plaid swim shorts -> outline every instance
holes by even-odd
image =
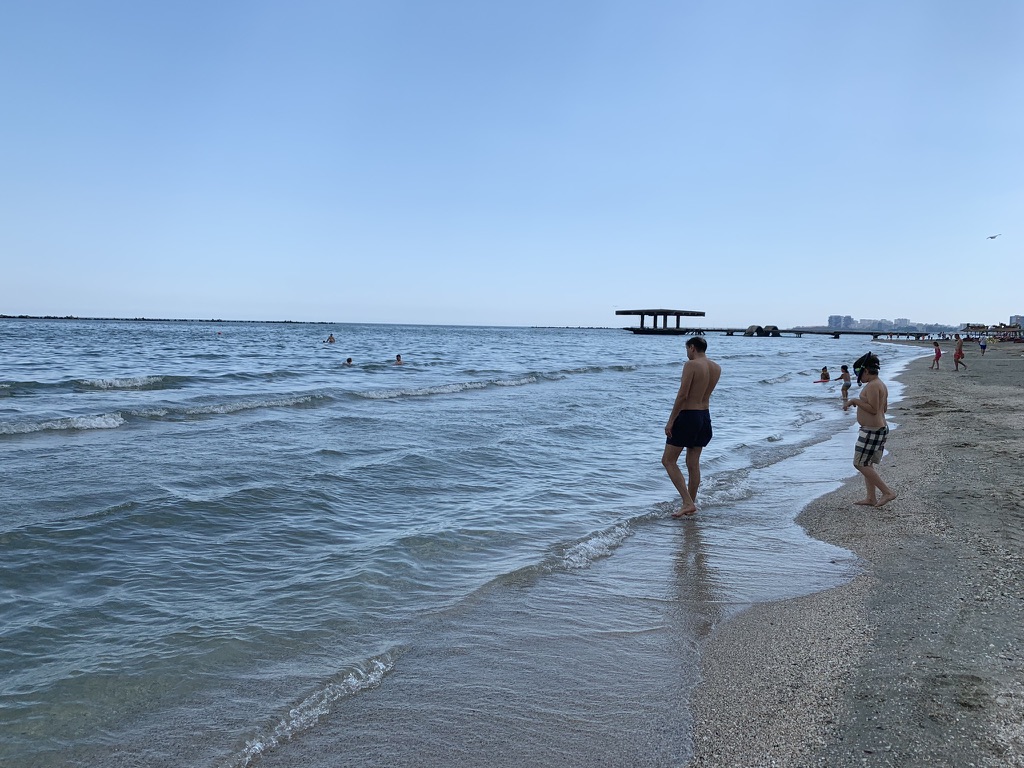
[[[854,465],[859,466],[866,466],[879,463],[882,457],[886,440],[889,430],[887,426],[876,429],[861,427],[859,433],[855,448]]]

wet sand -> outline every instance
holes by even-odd
[[[853,506],[865,493],[860,475],[807,507],[797,520],[811,535],[855,552],[863,561],[863,572],[848,585],[794,600],[757,605],[720,627],[703,643],[701,681],[693,700],[696,733],[693,766],[1024,766],[1024,486],[1020,464],[1024,449],[1024,344],[994,344],[982,358],[976,343],[966,344],[968,371],[953,372],[952,343],[943,343],[942,369],[929,370],[930,356],[913,362],[899,378],[905,383],[904,399],[890,407],[888,419],[899,427],[891,432],[879,473],[900,497],[883,508]]]

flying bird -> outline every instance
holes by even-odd
[[[993,240],[1002,235],[1000,234],[1002,233],[990,236],[989,236],[985,239],[993,239]]]

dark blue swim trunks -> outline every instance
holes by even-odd
[[[709,410],[684,410],[679,412],[673,424],[671,437],[666,439],[666,443],[674,446],[683,448],[704,447],[708,445],[713,435]]]

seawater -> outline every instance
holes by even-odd
[[[715,438],[704,454],[698,518],[671,520],[679,501],[660,464],[664,427],[685,358],[684,337],[635,336],[622,330],[8,319],[0,328],[0,764],[26,766],[192,765],[225,768],[265,765],[678,764],[690,755],[689,694],[697,679],[697,643],[715,624],[749,604],[822,590],[850,578],[857,565],[850,553],[811,539],[792,522],[802,506],[852,474],[853,415],[841,411],[838,384],[813,384],[823,364],[834,373],[869,349],[881,356],[885,379],[919,351],[859,337],[749,338],[708,335],[709,353],[724,369],[711,406]]]

